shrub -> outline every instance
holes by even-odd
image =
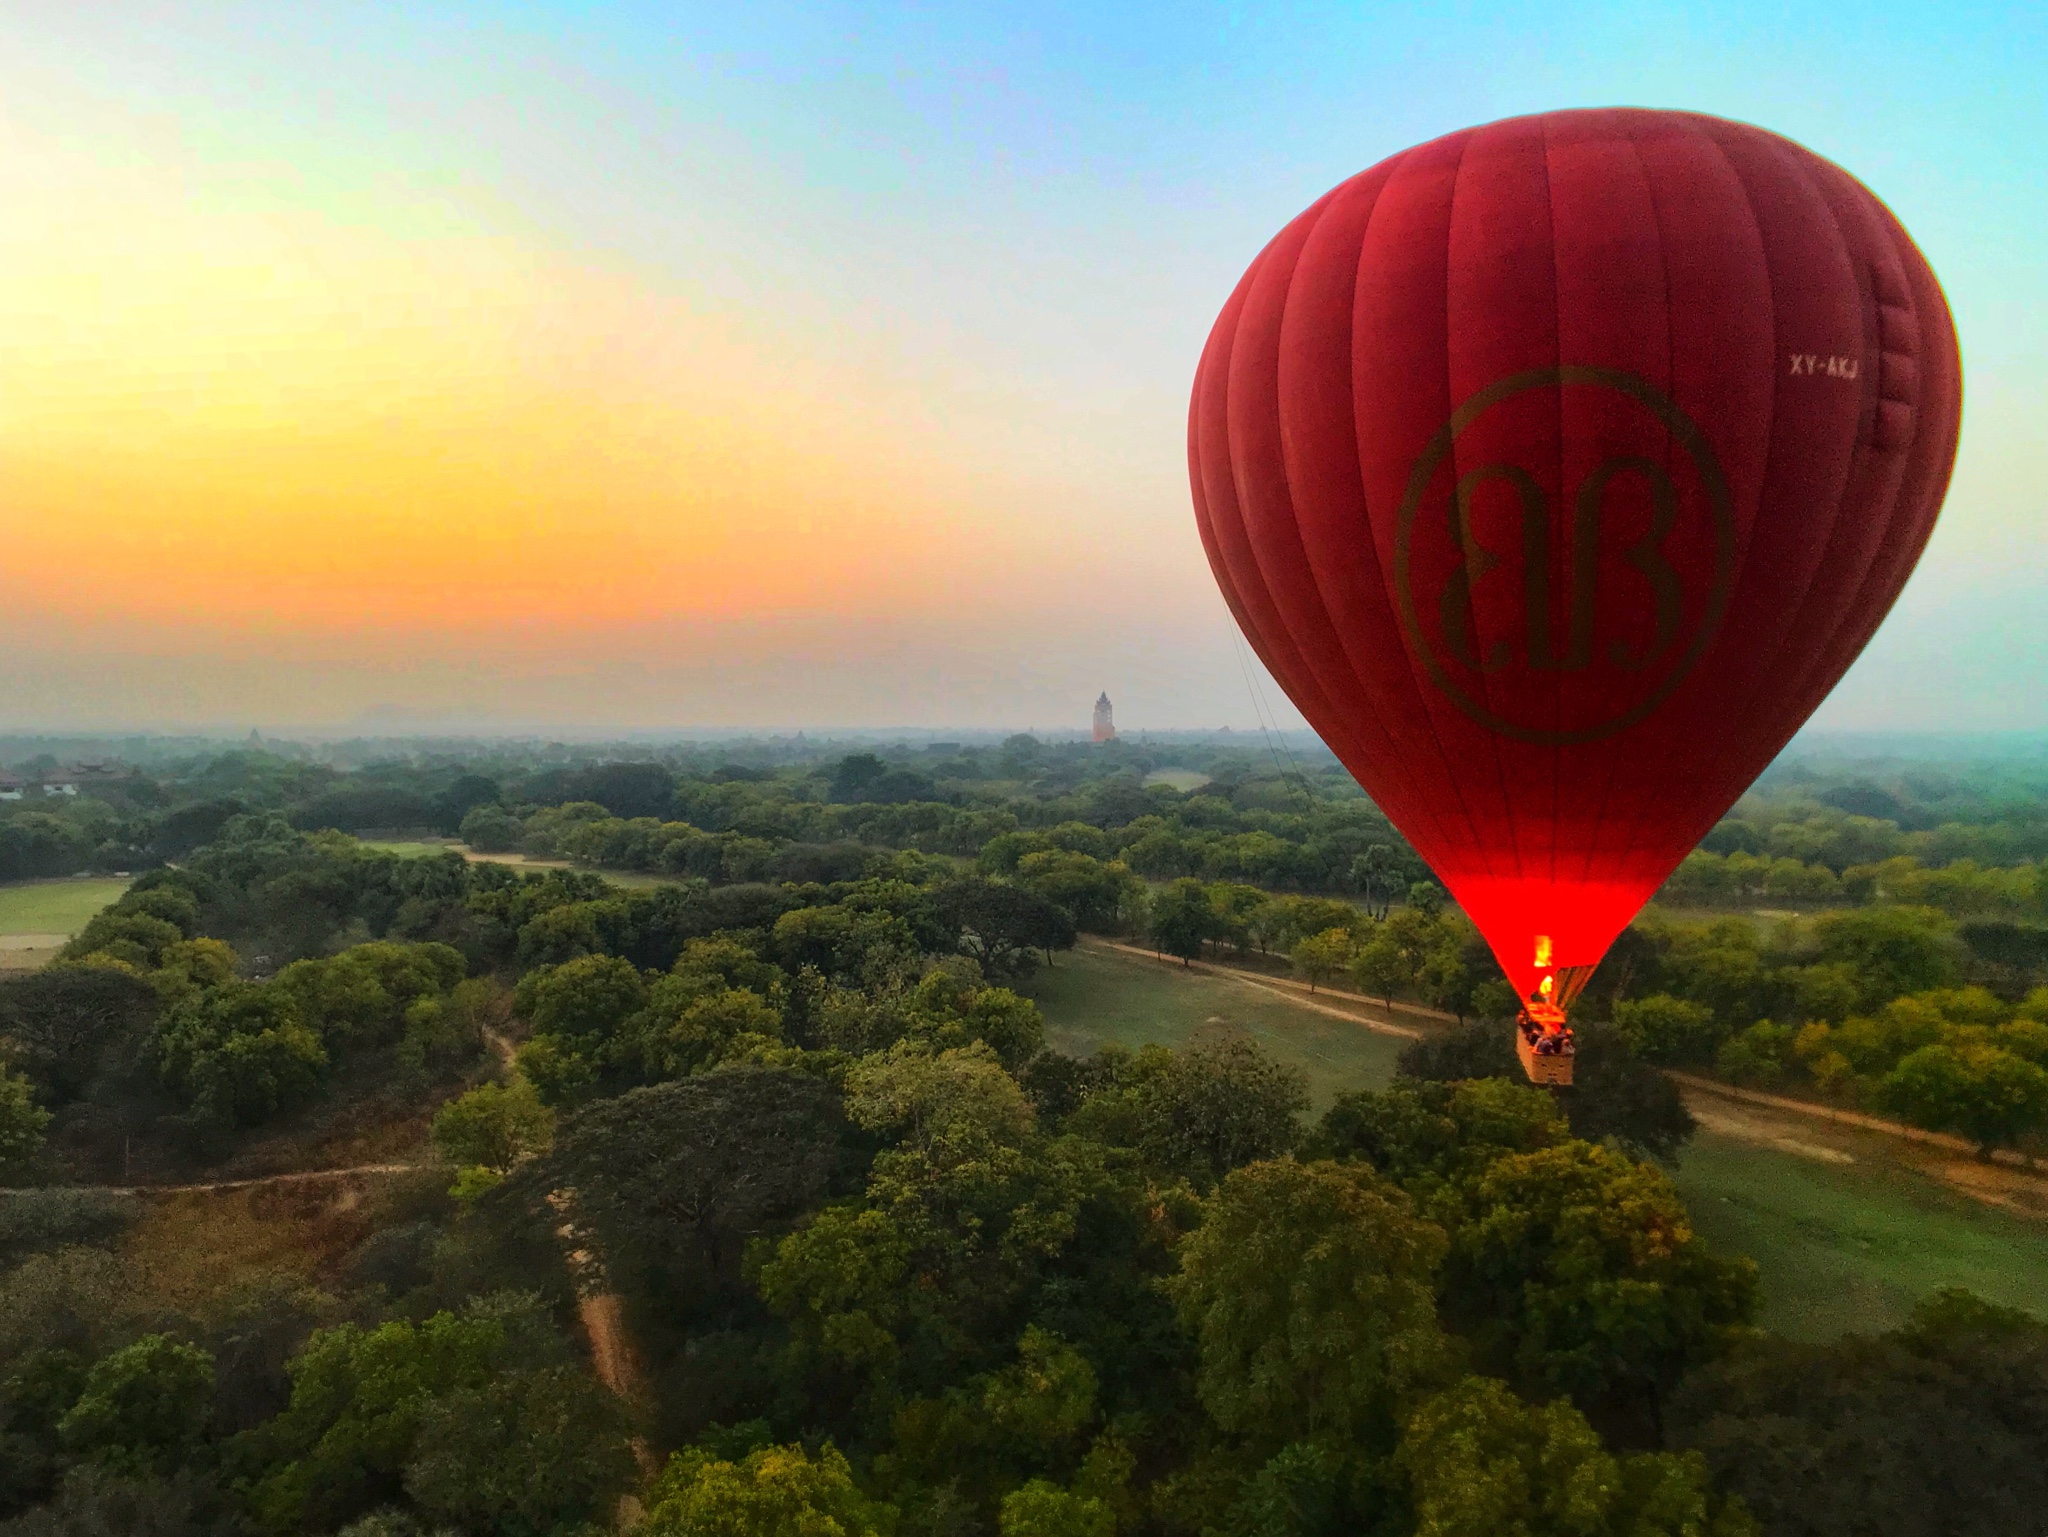
[[[774,1446],[754,1451],[738,1462],[722,1460],[700,1449],[676,1454],[650,1494],[647,1516],[641,1530],[648,1537],[837,1537],[885,1537],[894,1528],[894,1509],[869,1501],[856,1487],[847,1460],[828,1442],[813,1459],[801,1445]]]
[[[2048,1071],[1999,1047],[1966,1043],[1927,1045],[1907,1055],[1881,1084],[1882,1101],[1917,1124],[1935,1130],[1956,1132],[1977,1143],[1985,1155],[2048,1123]]]
[[[165,1473],[175,1469],[204,1434],[214,1386],[213,1358],[207,1352],[155,1333],[109,1354],[88,1371],[81,1395],[59,1423],[59,1432],[68,1447],[123,1471]]]
[[[1711,1009],[1700,1003],[1679,999],[1666,994],[1655,994],[1648,997],[1623,1001],[1615,1005],[1613,1023],[1635,1053],[1651,1061],[1675,1064],[1710,1062],[1725,1036]]]
[[[527,1157],[547,1150],[552,1141],[554,1115],[540,1100],[532,1085],[522,1078],[505,1085],[486,1084],[444,1104],[434,1117],[432,1132],[434,1143],[444,1159],[460,1167],[479,1166],[502,1174]]]
[[[1725,1041],[1715,1057],[1716,1070],[1730,1081],[1756,1087],[1772,1087],[1782,1082],[1796,1033],[1791,1027],[1770,1021],[1761,1021]]]

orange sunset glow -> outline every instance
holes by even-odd
[[[788,49],[644,34],[620,17],[551,37],[399,21],[364,31],[237,25],[232,8],[172,32],[94,6],[13,29],[0,74],[0,639],[11,651],[0,711],[20,721],[339,725],[380,709],[427,721],[572,727],[973,721],[998,726],[1061,718],[1121,679],[1133,723],[1249,722],[1257,707],[1188,514],[1185,392],[1210,316],[1262,239],[1322,188],[1403,143],[1532,104],[1476,79],[1449,103],[1388,62],[1242,77],[1226,117],[1270,126],[1244,142],[1211,136],[1221,105],[1091,55],[891,53],[844,74],[838,51],[790,19]],[[2022,407],[2033,356],[1996,240],[1957,237],[1926,176],[1885,175],[1946,278],[1977,353],[1956,496],[1921,577],[1872,655],[1891,655],[1882,688],[1853,673],[1828,709],[1844,721],[1881,720],[1909,696],[1988,724],[2027,707],[2003,682],[1959,692],[1924,637],[1974,626],[2000,680],[2048,675],[2006,651],[2035,551],[2018,539],[2039,450]],[[1827,150],[1826,116],[1783,126]],[[1567,96],[1612,94],[1598,68]]]

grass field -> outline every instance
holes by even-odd
[[[1061,955],[1053,968],[1037,970],[1019,989],[1038,1001],[1048,1023],[1048,1045],[1064,1053],[1087,1056],[1104,1045],[1179,1044],[1207,1025],[1235,1026],[1248,1031],[1267,1051],[1305,1072],[1317,1111],[1342,1089],[1381,1085],[1391,1077],[1402,1041],[1303,1008],[1281,996],[1231,979],[1086,949]]]
[[[1917,1300],[1942,1286],[1964,1286],[1994,1301],[2048,1314],[2048,1222],[2005,1212],[1945,1188],[1925,1176],[1871,1157],[1844,1164],[1822,1162],[1704,1131],[1686,1150],[1676,1179],[1701,1232],[1720,1248],[1752,1255],[1762,1269],[1761,1324],[1791,1338],[1826,1339],[1851,1329],[1868,1332],[1900,1323]]]
[[[118,899],[131,882],[124,877],[43,880],[0,886],[0,935],[72,935],[104,907]]]
[[[1683,1157],[1676,1179],[1702,1232],[1719,1247],[1755,1257],[1762,1273],[1761,1324],[1790,1337],[1816,1339],[1888,1327],[1902,1319],[1914,1302],[1940,1286],[1964,1286],[1996,1301],[2048,1312],[2048,1222],[1987,1206],[1886,1157],[1890,1140],[1870,1133],[1854,1143],[1855,1153],[1808,1156],[1720,1131],[1701,1130]],[[1083,1055],[1105,1044],[1177,1044],[1210,1023],[1242,1026],[1277,1056],[1306,1072],[1318,1110],[1340,1089],[1382,1086],[1390,1077],[1402,1043],[1222,976],[1188,972],[1098,950],[1061,955],[1055,969],[1036,972],[1020,988],[1038,1001],[1047,1019],[1049,1046]],[[1815,1149],[1838,1138],[1815,1130]]]

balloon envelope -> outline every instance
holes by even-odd
[[[1240,627],[1301,712],[1447,884],[1525,997],[1551,972],[1574,983],[1813,711],[1887,613],[1931,532],[1955,454],[1962,384],[1954,329],[1936,278],[1890,211],[1842,169],[1761,128],[1646,109],[1555,112],[1463,131],[1401,153],[1336,188],[1286,227],[1254,261],[1217,319],[1197,372],[1188,431],[1196,519],[1213,569]]]

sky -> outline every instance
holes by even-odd
[[[1895,209],[1945,283],[1963,343],[1967,404],[1957,476],[1933,544],[1886,626],[1814,721],[1825,729],[1991,731],[2048,726],[2048,553],[2040,537],[2048,483],[2048,7],[1910,4],[1062,5],[210,4],[0,3],[0,729],[539,730],[937,726],[1080,728],[1105,688],[1125,729],[1299,722],[1236,639],[1196,538],[1185,477],[1186,392],[1213,316],[1263,242],[1332,184],[1406,146],[1479,121],[1576,104],[1678,107],[1763,123],[1849,168]]]

